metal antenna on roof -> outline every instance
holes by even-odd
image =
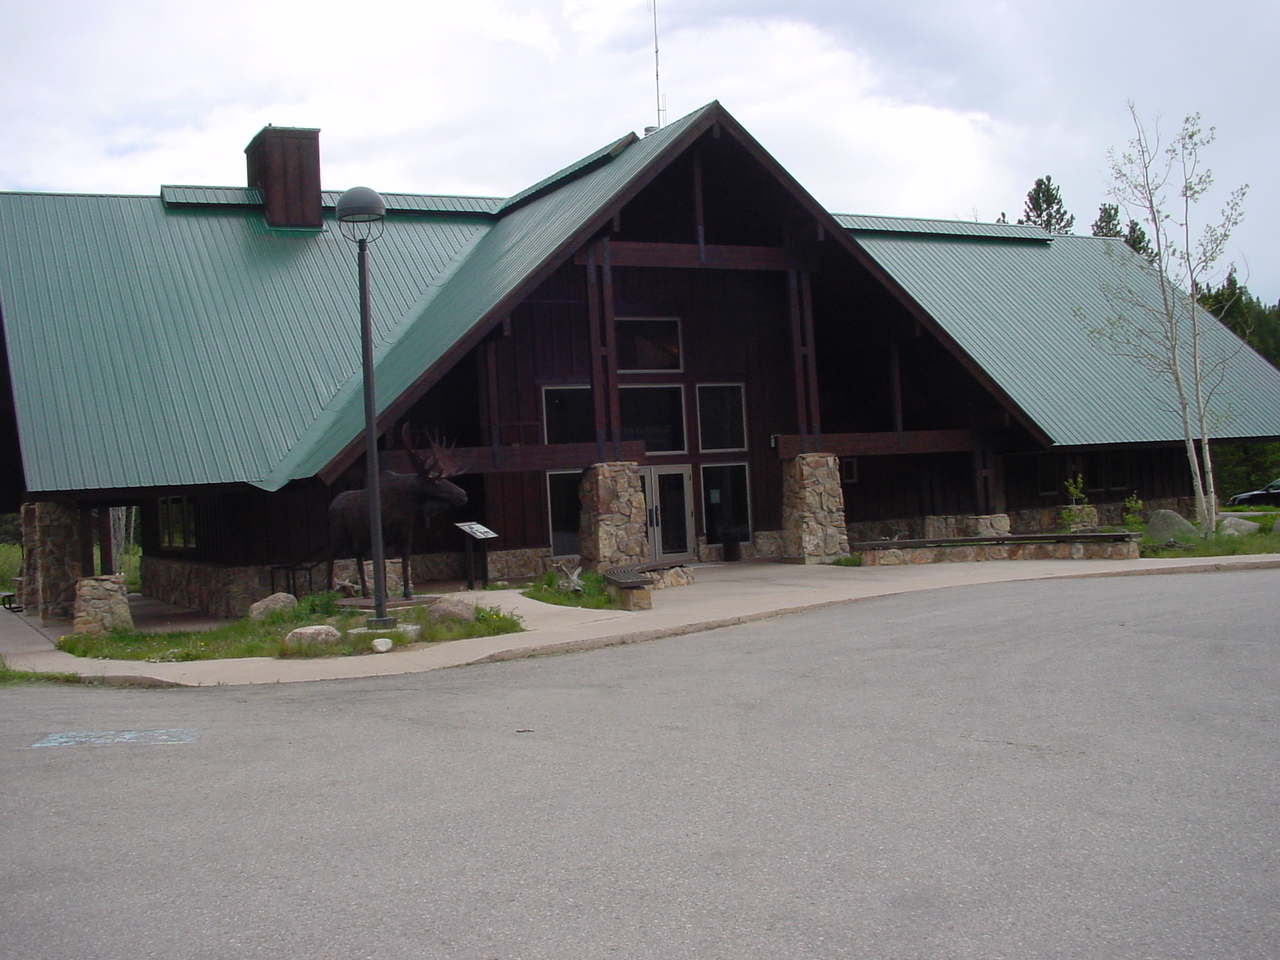
[[[653,16],[654,53],[655,65],[655,89],[657,116],[657,128],[661,128],[665,123],[665,116],[666,112],[665,99],[661,93],[660,76],[659,43],[657,8],[657,0],[650,0]]]

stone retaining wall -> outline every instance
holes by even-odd
[[[1091,543],[1048,543],[970,544],[929,547],[873,549],[860,552],[862,565],[898,565],[949,562],[974,562],[991,560],[1076,559],[1137,559],[1139,555],[1139,544],[1133,541]]]
[[[271,594],[271,568],[267,566],[229,567],[144,555],[140,561],[141,594],[158,600],[186,607],[214,616],[232,618],[247,616],[251,604]]]

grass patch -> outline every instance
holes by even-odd
[[[84,681],[79,675],[72,673],[45,673],[10,669],[0,658],[0,686],[10,686],[36,683],[51,684],[80,684]]]
[[[1195,539],[1172,547],[1164,544],[1144,543],[1140,547],[1142,557],[1156,558],[1233,556],[1280,553],[1280,535],[1267,529],[1256,534],[1233,536],[1217,535],[1208,539]],[[1276,518],[1266,518],[1273,525]]]
[[[847,567],[858,567],[862,565],[862,560],[860,555],[850,555],[841,557],[831,561],[829,565],[833,565]]]
[[[146,634],[121,630],[98,636],[71,634],[58,641],[57,648],[81,657],[156,662],[181,662],[210,659],[354,656],[371,653],[368,637],[349,637],[349,630],[364,626],[369,612],[338,607],[336,594],[316,594],[302,598],[297,607],[273,614],[262,620],[239,619],[207,631]],[[418,624],[422,629],[416,642],[437,643],[466,638],[522,631],[519,619],[492,608],[478,607],[475,622],[452,618],[431,618],[428,605],[393,611],[401,624]],[[328,644],[309,645],[302,649],[287,649],[284,638],[296,627],[328,623],[340,633],[340,639]],[[385,632],[397,648],[411,642],[401,630]]]
[[[603,575],[592,571],[575,571],[572,575],[553,570],[548,572],[523,591],[523,595],[532,599],[551,604],[596,609],[616,609],[617,605],[609,596]]]

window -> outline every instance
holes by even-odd
[[[188,497],[168,497],[159,499],[160,533],[160,544],[162,548],[173,549],[194,549],[196,545],[195,532],[194,504]]]
[[[678,371],[682,369],[680,322],[675,318],[616,318],[615,325],[618,370],[625,372],[661,372]]]
[[[1090,491],[1121,490],[1129,486],[1128,460],[1125,451],[1093,451],[1085,457],[1085,470],[1086,488]]]
[[[679,386],[624,386],[619,389],[623,439],[629,441],[644,441],[646,453],[685,453],[683,388]]]
[[[706,539],[709,544],[723,543],[729,540],[739,543],[750,540],[750,518],[747,468],[745,464],[706,465],[702,469],[702,480]]]
[[[1037,493],[1042,496],[1049,496],[1061,493],[1063,480],[1057,460],[1053,455],[1042,455],[1036,458],[1036,471]]]
[[[590,386],[569,387],[548,387],[544,389],[544,424],[547,444],[592,442],[596,440],[594,410]]]
[[[743,385],[739,384],[706,384],[697,386],[700,441],[701,450],[709,452],[746,450],[747,449]]]
[[[579,490],[582,472],[553,472],[547,474],[552,555],[557,557],[580,554],[579,528],[581,507]]]

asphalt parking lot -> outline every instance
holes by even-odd
[[[889,596],[650,643],[395,677],[201,689],[2,688],[4,956],[15,960],[173,958],[830,958],[1270,958],[1280,957],[1280,661],[1274,602],[1280,571],[1261,571],[991,584]]]

